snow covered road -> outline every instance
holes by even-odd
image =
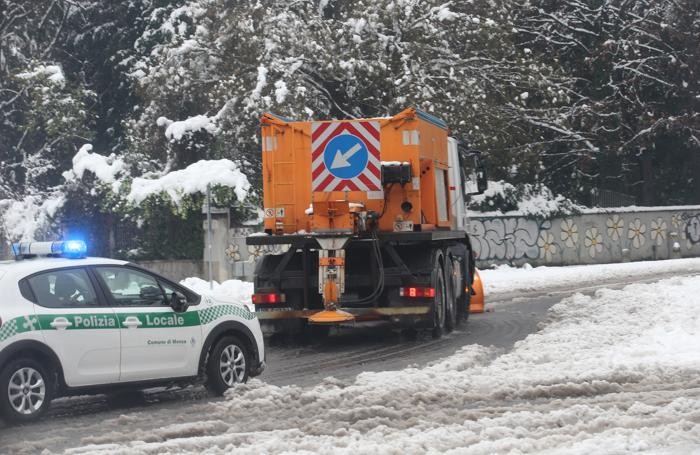
[[[672,277],[657,283],[632,284],[621,289],[600,289],[589,295],[558,296],[568,287],[592,287],[598,278],[612,283],[678,274],[697,274],[700,261],[690,260],[582,268],[485,271],[495,312],[474,316],[465,330],[433,344],[425,339],[410,346],[412,355],[403,355],[400,340],[380,340],[378,350],[386,359],[357,367],[366,371],[356,376],[349,363],[330,365],[335,377],[306,383],[300,370],[297,379],[281,380],[272,368],[259,379],[230,392],[224,400],[205,398],[201,391],[183,392],[156,405],[121,409],[103,406],[94,398],[75,398],[88,404],[83,415],[57,416],[28,427],[0,428],[0,453],[64,452],[71,453],[247,453],[510,453],[700,453],[700,276]],[[510,343],[488,343],[478,325],[487,320],[497,329],[490,339],[510,339]],[[313,373],[311,354],[299,349],[297,358]],[[506,334],[512,325],[497,321],[505,313],[503,322],[531,319],[523,327]],[[536,332],[539,308],[552,305]],[[445,357],[425,367],[428,359]],[[498,297],[517,294],[515,301]],[[392,349],[398,350],[398,362],[392,355]],[[280,387],[269,382],[293,384]]]

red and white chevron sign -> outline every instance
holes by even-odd
[[[363,191],[372,192],[381,191],[380,136],[380,124],[376,121],[353,121],[351,122],[313,122],[311,127],[312,145],[312,191],[319,192],[342,191]]]

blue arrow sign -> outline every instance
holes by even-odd
[[[341,134],[332,138],[325,147],[323,159],[326,167],[331,174],[337,178],[344,179],[353,179],[362,173],[366,168],[368,161],[369,153],[365,144],[360,138],[352,134]]]

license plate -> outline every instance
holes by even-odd
[[[396,221],[395,220],[393,229],[395,233],[396,232],[413,231],[414,225],[412,221]]]

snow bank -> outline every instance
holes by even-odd
[[[700,210],[700,205],[685,205],[683,206],[635,206],[613,207],[608,208],[600,207],[585,208],[581,209],[581,213],[589,214],[610,213],[619,213],[642,212],[673,211],[690,210],[688,211],[696,210]]]
[[[102,182],[108,184],[113,184],[113,191],[118,191],[119,182],[117,182],[117,175],[125,170],[126,166],[124,162],[113,154],[106,156],[91,152],[93,148],[91,144],[86,144],[81,147],[72,160],[72,169],[63,173],[63,177],[68,181],[82,178],[85,171],[91,171]]]
[[[608,280],[619,280],[643,277],[653,278],[658,273],[676,273],[680,275],[700,272],[700,258],[686,258],[669,260],[606,264],[559,267],[514,268],[506,265],[499,266],[491,270],[480,270],[481,277],[487,294],[493,294],[523,291],[533,291],[567,287],[575,288],[583,282],[590,283],[595,283]]]
[[[250,311],[255,311],[254,305],[252,305],[251,298],[253,291],[253,283],[239,280],[227,280],[221,283],[214,281],[211,288],[209,282],[196,277],[189,277],[179,282],[183,285],[202,295],[209,295],[215,299],[228,302],[244,304],[249,307]]]
[[[174,171],[155,179],[139,178],[134,178],[127,200],[138,205],[151,195],[162,193],[166,193],[175,204],[179,204],[184,195],[205,192],[208,184],[215,185],[220,185],[232,188],[239,201],[244,200],[251,185],[247,178],[232,161],[225,159],[219,160],[201,160],[190,165],[186,169]]]
[[[207,453],[211,454],[308,453],[366,454],[387,453],[452,453],[467,454],[530,453],[584,454],[595,453],[696,453],[700,448],[700,391],[697,373],[700,369],[700,277],[687,277],[665,280],[655,284],[636,284],[621,290],[600,290],[593,296],[575,295],[554,306],[540,331],[517,343],[510,353],[476,345],[466,346],[452,356],[427,367],[360,375],[350,385],[331,378],[312,388],[271,386],[256,380],[228,392],[226,401],[189,406],[179,418],[148,431],[128,430],[117,421],[105,432],[84,438],[81,444],[91,444],[68,453]]]

